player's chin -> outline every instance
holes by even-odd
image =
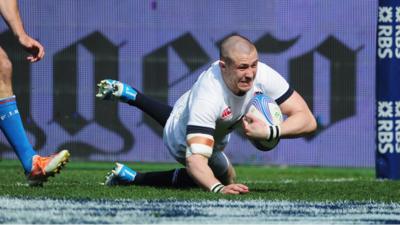
[[[253,86],[253,82],[239,82],[238,87],[238,88],[240,91],[241,92],[245,92],[249,91],[252,87]]]

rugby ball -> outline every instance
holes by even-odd
[[[275,101],[270,97],[264,94],[258,92],[251,100],[247,108],[247,113],[250,113],[254,115],[259,119],[265,122],[269,126],[273,125],[277,125],[281,124],[283,120],[283,116],[279,107]],[[280,139],[280,138],[269,141],[267,140],[249,139],[252,144],[259,150],[263,151],[267,151],[271,150],[278,144]]]

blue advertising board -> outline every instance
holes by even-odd
[[[400,2],[395,0],[380,0],[378,10],[377,41],[376,68],[376,119],[377,133],[376,144],[377,148],[376,155],[376,174],[378,178],[400,179]]]

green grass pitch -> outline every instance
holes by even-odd
[[[203,191],[198,188],[185,190],[132,186],[108,187],[101,185],[105,175],[114,165],[110,162],[77,162],[72,160],[55,178],[51,178],[43,187],[27,187],[20,163],[15,160],[0,160],[0,196],[31,198],[84,199],[121,199],[144,200],[166,200],[170,199],[183,200],[215,200],[219,199],[238,200],[274,200],[307,201],[355,201],[400,202],[400,182],[396,181],[382,180],[375,179],[374,169],[368,168],[332,168],[298,167],[252,166],[240,165],[235,166],[239,182],[248,185],[251,193],[236,196],[215,194]],[[166,164],[144,163],[135,162],[126,164],[139,171],[155,171],[176,168],[179,164]]]

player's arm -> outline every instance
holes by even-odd
[[[18,37],[26,35],[21,18],[19,13],[17,1],[15,0],[2,0],[4,1],[0,1],[0,12],[5,21],[16,37]]]
[[[32,38],[25,32],[22,21],[20,15],[17,2],[16,0],[0,0],[0,12],[5,21],[14,34],[17,38],[19,42],[24,49],[26,51],[31,54],[27,58],[30,62],[34,62],[38,61],[43,58],[45,54],[43,46],[37,41]]]
[[[283,114],[287,115],[287,118],[280,126],[281,137],[290,138],[302,136],[306,134],[310,133],[316,130],[317,126],[316,120],[307,105],[303,98],[295,91],[294,91],[292,95],[286,100],[280,104],[280,108]]]
[[[285,138],[292,138],[301,136],[310,133],[316,130],[317,124],[315,119],[308,107],[306,103],[300,95],[294,90],[293,93],[285,101],[280,104],[280,108],[283,114],[287,115],[287,118],[282,124],[273,126],[269,126],[252,114],[248,113],[243,119],[242,123],[245,134],[249,137],[254,138],[260,139]]]
[[[186,167],[188,172],[195,180],[199,185],[205,189],[211,190],[211,187],[215,184],[221,182],[216,179],[211,169],[208,165],[208,159],[211,155],[213,150],[214,140],[212,135],[199,133],[191,133],[187,135]],[[193,129],[194,126],[188,126],[188,130]],[[209,128],[202,128],[205,130],[212,130]]]
[[[248,189],[245,185],[239,184],[229,184],[225,187],[215,176],[211,169],[208,165],[208,158],[211,156],[214,143],[213,137],[211,135],[199,133],[194,134],[187,134],[187,144],[186,169],[189,174],[195,181],[199,185],[204,189],[215,193],[234,194],[247,193]]]
[[[189,115],[188,124],[186,128],[186,169],[188,173],[194,180],[197,184],[205,190],[216,192],[220,192],[224,188],[220,181],[215,176],[208,164],[208,159],[213,154],[214,143],[215,121],[217,120],[219,113],[219,106],[218,99],[209,97],[210,93],[206,85],[199,85],[193,89],[188,101]]]

